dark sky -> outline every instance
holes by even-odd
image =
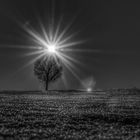
[[[38,17],[45,22],[51,14],[54,8],[54,17],[56,22],[63,14],[64,23],[62,24],[67,24],[76,16],[75,20],[71,27],[70,32],[81,31],[74,39],[88,39],[88,41],[80,46],[82,50],[83,49],[96,49],[101,51],[97,53],[84,53],[74,54],[83,64],[83,66],[77,66],[79,69],[78,74],[82,81],[84,81],[93,77],[96,81],[96,88],[107,88],[130,87],[135,86],[140,87],[140,40],[140,4],[139,0],[135,1],[123,0],[53,0],[1,0],[0,3],[0,72],[0,89],[21,89],[25,90],[32,89],[39,89],[40,87],[37,80],[33,74],[33,64],[21,70],[18,70],[24,65],[33,57],[25,57],[22,55],[29,51],[28,49],[22,49],[6,46],[9,45],[17,46],[20,45],[27,45],[32,43],[27,39],[26,34],[23,29],[19,26],[18,21],[19,21],[23,24],[29,24],[33,26],[38,30]],[[67,73],[68,88],[81,88],[80,83],[74,77]],[[55,87],[60,89],[64,86],[60,81],[51,87],[54,88]]]

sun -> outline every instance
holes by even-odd
[[[50,45],[48,48],[48,52],[51,53],[55,54],[56,52],[56,46],[54,45]]]
[[[58,54],[57,50],[57,46],[54,44],[50,44],[41,49],[45,49],[44,50],[46,53],[47,56],[48,54],[51,55],[55,55],[57,52]]]

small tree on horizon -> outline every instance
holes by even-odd
[[[48,60],[46,59],[38,59],[34,64],[34,73],[37,78],[42,82],[45,84],[45,88],[46,92],[48,90],[48,86],[50,82],[54,82],[55,81],[59,78],[61,77],[62,73],[62,67],[59,61],[55,62],[57,61],[53,58]]]

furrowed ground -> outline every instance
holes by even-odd
[[[132,140],[140,139],[140,118],[139,120],[140,112],[140,101],[139,94],[131,93],[123,95],[118,93],[113,94],[102,92],[97,93],[95,92],[91,93],[87,93],[81,92],[82,93],[64,94],[51,94],[46,95],[28,94],[29,93],[19,95],[17,94],[0,94],[0,139],[29,140],[37,139],[46,140],[56,140],[60,139],[79,140]]]

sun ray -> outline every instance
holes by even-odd
[[[64,48],[73,46],[78,45],[83,43],[85,41],[74,41],[76,42],[72,42],[64,44],[59,46],[59,43],[58,45],[58,49],[63,49]]]
[[[56,30],[54,36],[54,40],[53,40],[55,43],[58,36],[60,29],[63,18],[62,15],[56,28]]]
[[[32,34],[32,38],[33,36],[38,42],[39,43],[45,46],[47,46],[47,42],[46,44],[45,40],[43,40],[40,36],[39,34],[38,36],[36,32],[35,34],[35,31],[28,30],[28,32],[31,36]]]
[[[43,58],[44,54],[41,54],[36,57],[32,59],[27,63],[18,69],[13,73],[12,74],[11,76],[13,76],[17,74],[19,72],[31,65],[37,60],[41,58]]]
[[[71,39],[79,33],[77,32],[74,33],[66,37],[62,40],[60,40],[58,44],[61,45],[65,43]]]
[[[60,55],[64,57],[64,58],[77,64],[83,65],[83,63],[82,63],[78,60],[74,59],[74,58],[69,56],[65,54],[60,52]]]
[[[75,20],[76,16],[72,19],[72,20],[63,30],[58,37],[57,36],[56,43],[57,43],[61,41],[62,38],[63,40],[63,37],[67,32],[70,28]]]
[[[57,55],[61,61],[63,65],[64,63],[64,66],[66,62],[67,63],[72,67],[74,68],[72,63],[60,54],[57,54]]]
[[[42,54],[38,55],[38,56],[31,60],[26,64],[22,67],[22,69],[27,67],[32,64],[37,60],[44,56],[43,52]]]
[[[80,53],[78,52],[85,53],[103,53],[103,51],[98,49],[83,49],[73,48],[75,49],[71,48],[65,48],[65,52],[76,52]]]
[[[80,70],[77,70],[77,67],[73,64],[75,63],[72,63],[67,59],[64,57],[60,55],[59,56],[60,60],[61,58],[62,64],[65,64],[63,65],[68,67],[66,68],[70,68],[78,72]]]
[[[13,50],[13,48],[18,49],[36,49],[37,50],[41,48],[35,46],[34,44],[34,46],[28,45],[14,45],[4,44],[0,44],[0,49],[3,48],[7,48],[5,49],[10,48],[8,49],[12,48]]]
[[[45,51],[43,50],[39,50],[41,51],[36,51],[24,54],[24,56],[28,56],[37,55],[38,53],[38,55],[43,53]]]
[[[49,43],[50,44],[49,36],[47,35],[46,30],[44,26],[40,20],[39,24],[40,22],[40,26],[45,38],[48,44]]]
[[[39,34],[39,33],[32,29],[25,28],[25,30],[32,38],[35,42],[36,43],[37,43],[44,46],[48,46],[48,44]]]
[[[82,80],[80,78],[78,75],[78,74],[76,74],[76,72],[74,71],[73,67],[71,67],[72,66],[70,63],[68,63],[68,61],[66,59],[64,60],[66,62],[64,63],[65,66],[72,74],[81,83]],[[65,60],[66,60],[66,61]]]

